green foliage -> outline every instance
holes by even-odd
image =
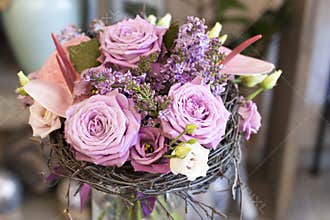
[[[70,55],[70,59],[76,71],[80,73],[84,70],[89,68],[97,66],[101,64],[97,61],[97,59],[100,55],[99,46],[100,46],[97,39],[95,37],[94,39],[84,42],[83,42],[78,45],[68,47],[69,55]]]
[[[150,87],[150,85],[146,83],[141,84],[137,84],[134,80],[132,80],[127,89],[133,91],[134,93],[133,97],[135,104],[136,109],[140,112],[144,112],[146,113],[153,118],[157,118],[159,114],[159,112],[165,109],[168,105],[170,100],[168,99],[163,100],[165,101],[160,101],[156,99],[155,93]]]
[[[156,62],[158,58],[158,53],[154,53],[147,57],[142,56],[141,55],[140,60],[137,65],[139,66],[133,71],[138,75],[141,75],[145,73],[150,73],[152,69],[151,68],[151,63]]]
[[[174,41],[177,37],[177,36],[179,29],[179,23],[177,22],[173,22],[170,26],[168,30],[164,36],[164,41],[165,47],[169,50],[173,47]]]

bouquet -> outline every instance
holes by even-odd
[[[192,194],[206,191],[211,183],[220,177],[231,167],[236,171],[233,183],[233,192],[240,186],[237,169],[240,158],[240,137],[250,138],[251,134],[256,134],[261,125],[261,118],[256,105],[252,100],[257,94],[274,87],[282,71],[276,71],[273,64],[239,54],[247,47],[262,37],[260,35],[250,38],[232,50],[224,47],[227,35],[221,35],[221,24],[217,23],[209,30],[204,20],[196,17],[188,17],[186,23],[180,25],[172,20],[168,13],[165,17],[158,19],[152,15],[146,18],[139,16],[106,26],[101,20],[94,20],[86,33],[71,25],[64,29],[59,35],[51,34],[56,50],[39,70],[26,76],[22,72],[18,73],[21,86],[17,89],[20,101],[31,110],[29,122],[33,130],[33,136],[48,138],[51,149],[49,164],[53,177],[67,177],[80,183],[79,189],[83,206],[91,187],[108,195],[115,195],[121,198],[129,210],[135,210],[136,215],[146,217],[152,214],[157,201],[172,219],[171,212],[167,210],[166,199],[160,198],[171,193],[181,197],[187,204],[200,208],[209,217],[220,214],[216,209],[193,198]],[[251,89],[251,94],[245,97],[239,94],[240,85]]]

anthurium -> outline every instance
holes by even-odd
[[[274,71],[275,67],[274,64],[254,58],[242,55],[239,53],[258,40],[263,36],[257,35],[245,41],[238,46],[232,50],[225,47],[221,47],[221,52],[227,55],[226,56],[225,59],[218,64],[223,64],[223,70],[222,68],[221,73],[229,74],[234,75],[249,75],[268,74]]]
[[[57,52],[54,52],[38,72],[38,79],[30,81],[23,87],[27,94],[31,96],[35,101],[48,110],[62,117],[65,117],[66,109],[72,104],[73,100],[72,92],[73,88],[73,84],[75,80],[79,79],[79,74],[75,72],[72,66],[68,60],[68,56],[67,47],[74,45],[80,44],[82,42],[87,41],[90,39],[84,36],[70,40],[61,46],[53,34],[53,39],[57,47]]]

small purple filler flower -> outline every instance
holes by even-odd
[[[241,119],[239,127],[240,132],[241,132],[245,133],[246,137],[246,141],[250,139],[251,134],[256,134],[261,126],[261,117],[257,109],[257,107],[255,103],[250,100],[248,101],[243,103],[240,107],[238,111],[238,112],[242,119]]]
[[[148,56],[156,52],[160,52],[163,36],[167,29],[155,26],[147,21],[138,16],[134,19],[130,19],[124,20],[113,25],[106,27],[103,32],[100,32],[101,56],[100,61],[104,63],[110,63],[115,64],[121,67],[127,67],[136,68],[141,56]]]
[[[183,135],[180,140],[187,141],[190,139],[196,139],[202,146],[209,148],[216,148],[222,139],[222,137],[225,133],[226,125],[229,118],[230,114],[226,109],[221,98],[217,97],[212,94],[208,85],[204,85],[202,77],[198,77],[191,82],[183,84],[185,85],[176,84],[172,86],[169,92],[169,96],[171,100],[169,107],[165,110],[165,114],[161,118],[161,125],[164,136],[172,139],[176,138],[179,134],[185,130],[186,125],[193,124],[198,126],[193,135]]]
[[[134,146],[131,150],[131,163],[135,170],[136,171],[142,171],[152,173],[168,173],[170,170],[168,160],[164,159],[161,159],[163,155],[167,152],[167,148],[165,144],[165,137],[161,135],[161,129],[151,127],[141,128],[139,135],[139,143]]]
[[[106,95],[96,95],[70,107],[67,112],[67,119],[65,123],[65,136],[66,140],[73,148],[76,152],[76,159],[94,163],[98,165],[109,166],[121,166],[128,160],[130,148],[138,142],[138,133],[140,126],[140,115],[136,112],[132,101],[127,99],[124,95],[120,94],[117,90],[114,90]]]

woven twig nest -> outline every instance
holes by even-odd
[[[135,172],[129,162],[120,167],[108,167],[100,166],[87,162],[76,160],[74,153],[65,141],[63,131],[55,131],[50,136],[51,154],[49,160],[49,165],[52,170],[60,170],[55,168],[60,168],[61,172],[56,173],[57,175],[70,178],[89,185],[93,188],[106,193],[118,195],[129,200],[132,198],[132,194],[139,192],[146,196],[155,196],[170,193],[182,193],[183,191],[197,193],[205,192],[208,188],[210,184],[218,178],[223,176],[227,169],[238,161],[240,156],[239,142],[240,136],[238,130],[239,117],[237,112],[239,100],[238,89],[234,83],[228,82],[227,88],[222,97],[227,110],[232,113],[228,122],[225,135],[218,147],[210,152],[208,160],[209,169],[205,177],[201,177],[193,181],[189,181],[185,175],[175,175],[171,173],[163,175],[159,174],[154,174],[143,172]]]

